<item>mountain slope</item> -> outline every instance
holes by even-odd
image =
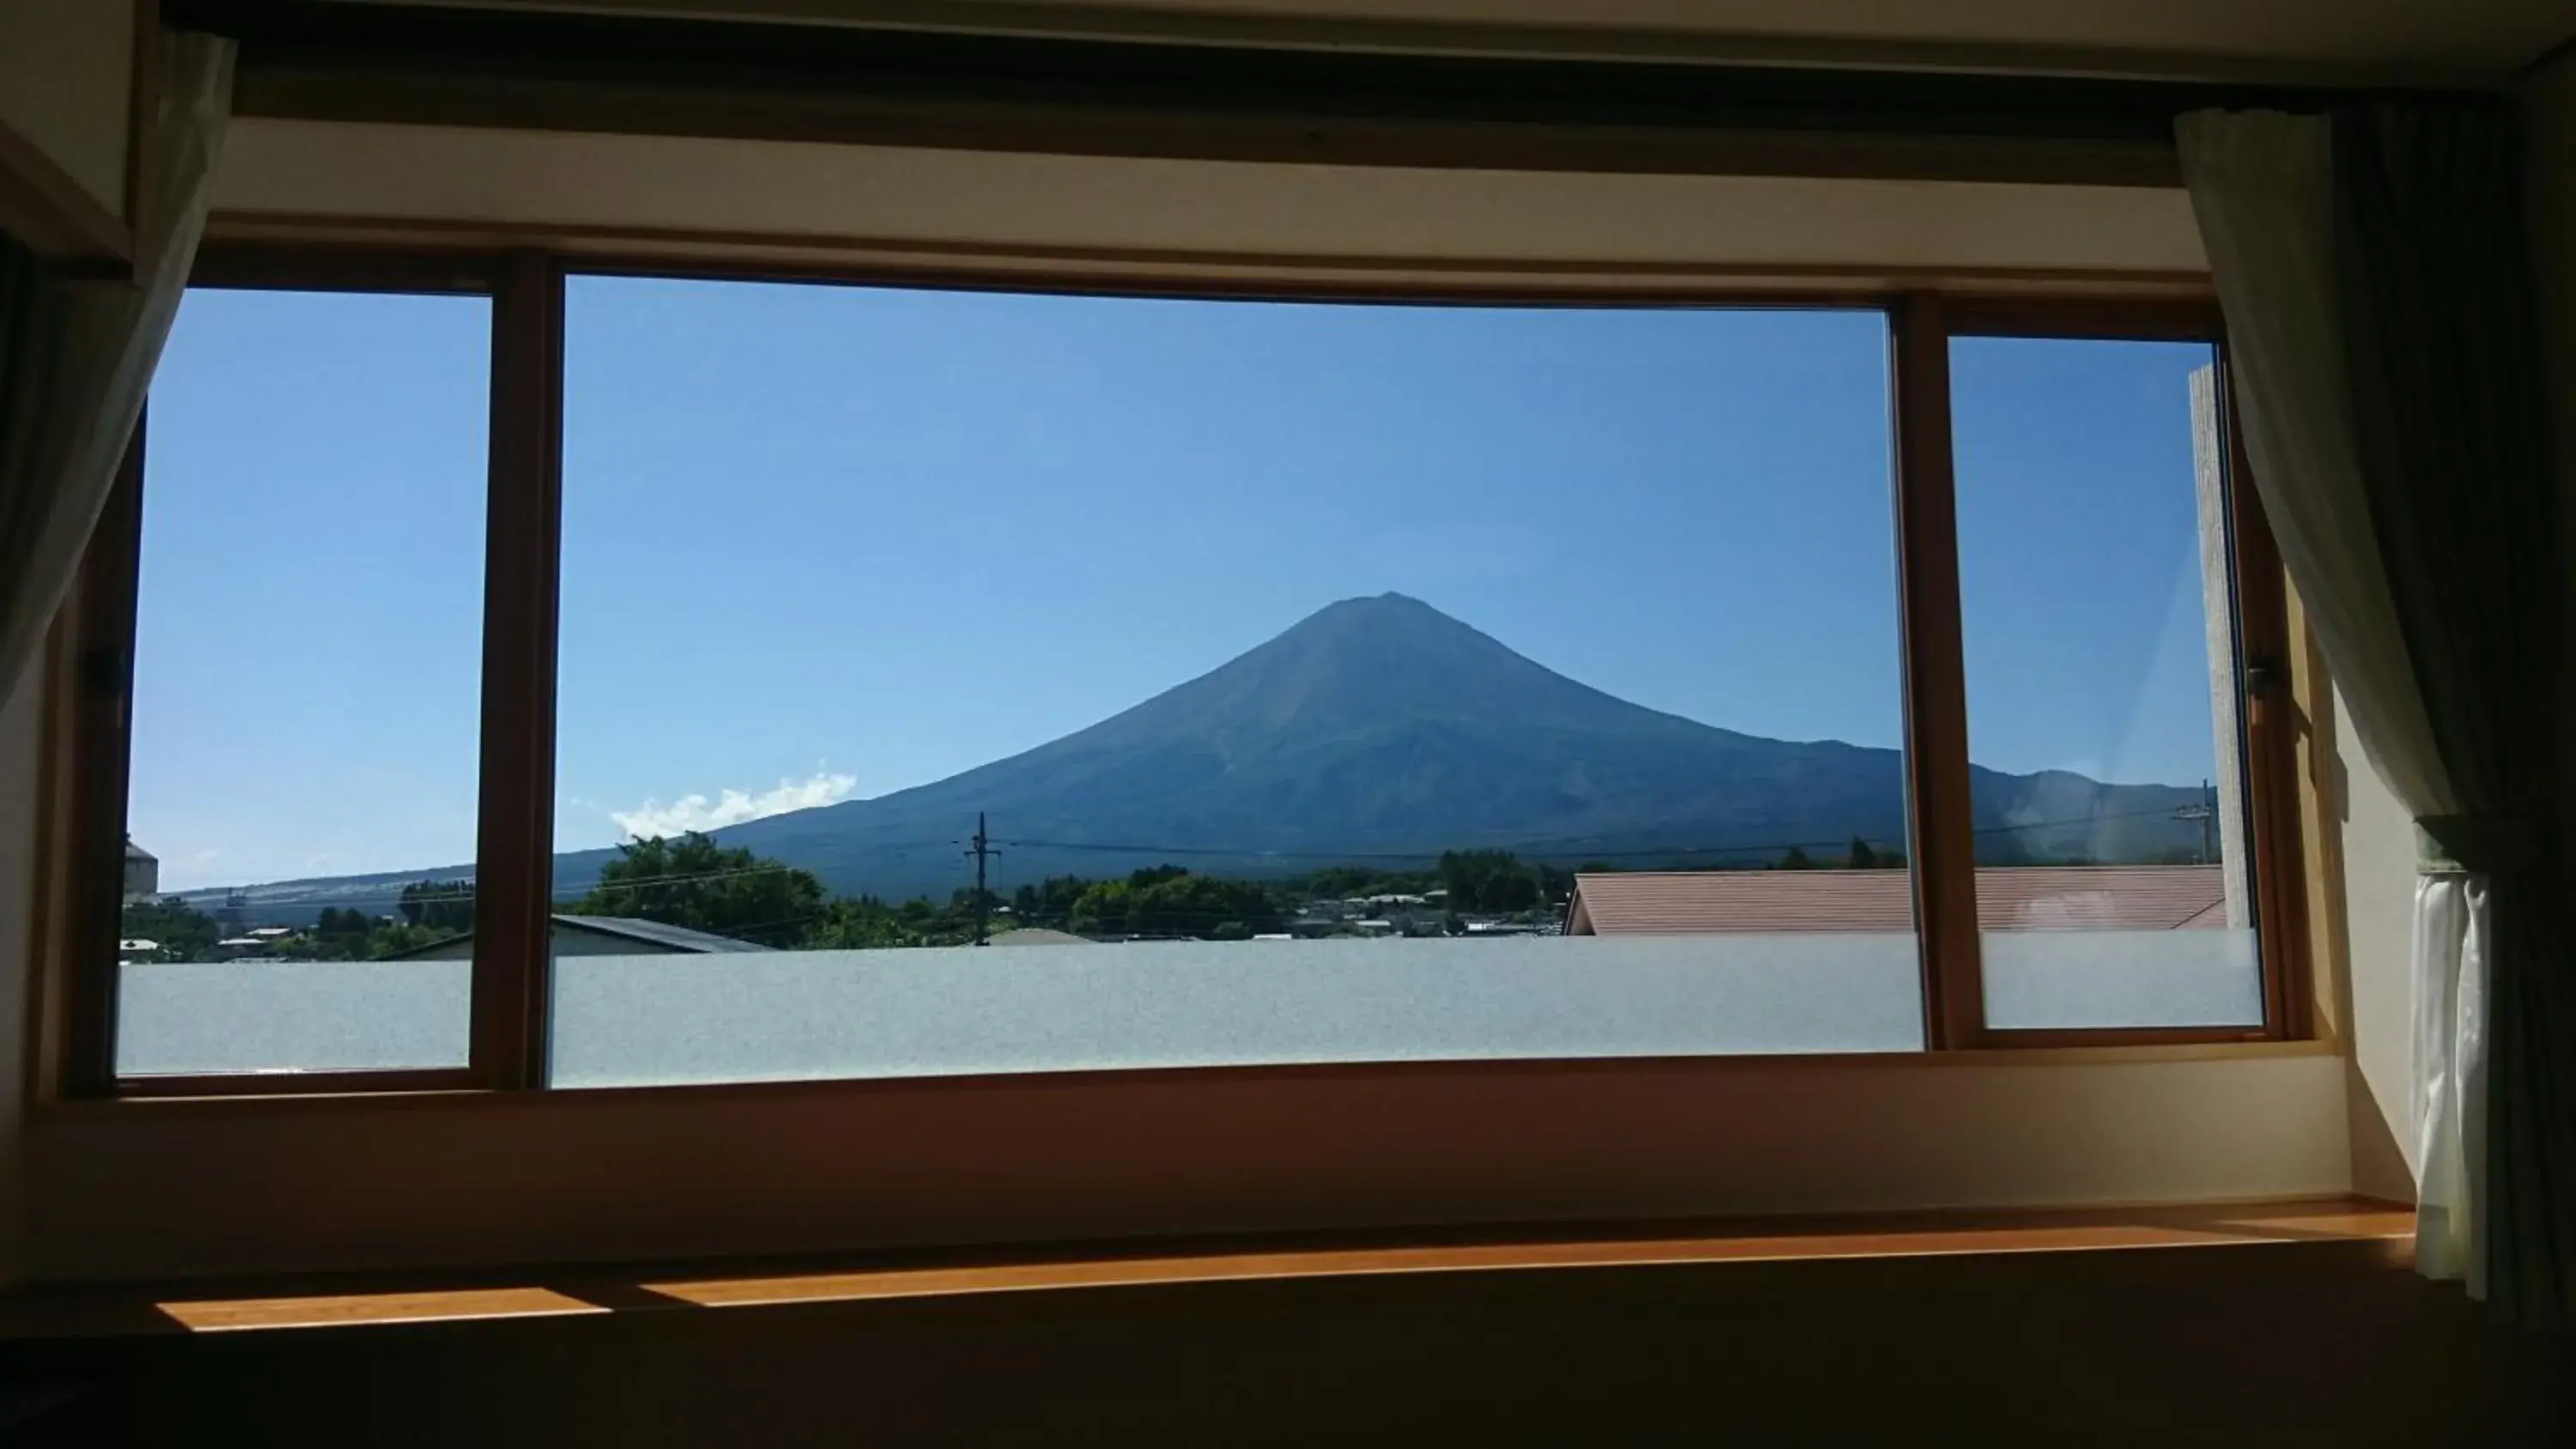
[[[722,832],[724,840],[813,869],[838,889],[942,892],[967,879],[949,842],[969,831],[980,810],[1003,840],[1156,848],[1130,852],[1020,846],[1008,863],[1013,881],[1050,873],[1106,874],[1206,850],[1201,869],[1250,872],[1359,856],[1499,844],[1566,861],[1622,852],[1731,848],[1748,864],[1789,844],[1903,839],[1903,782],[1898,751],[1761,739],[1636,706],[1557,674],[1419,601],[1395,594],[1337,602],[1231,662],[1086,729],[1022,754],[914,790],[746,823]],[[2021,778],[1979,771],[1979,819],[1998,858],[2081,849],[2128,856],[2188,844],[2198,836],[2164,817],[2197,793],[2158,786],[2111,787],[2063,773]],[[2033,820],[2103,822],[2042,832],[1994,829]]]
[[[880,797],[774,816],[717,831],[719,839],[815,872],[835,891],[944,897],[973,878],[960,849],[981,811],[1004,846],[1004,884],[1055,874],[1109,876],[1168,860],[1208,872],[1250,875],[1495,845],[1554,862],[1761,864],[1793,844],[1833,853],[1856,834],[1884,847],[1904,840],[1903,757],[1895,750],[1759,738],[1643,708],[1557,674],[1422,602],[1390,593],[1332,604],[1230,662],[1072,735],[943,780]],[[2156,785],[2105,785],[2064,771],[2018,776],[1976,769],[1973,789],[1981,859],[2000,861],[2080,855],[2107,861],[2151,859],[2199,844],[2198,826],[2171,818],[2198,790]],[[471,874],[463,867],[255,888],[263,913],[386,894],[386,881]],[[557,857],[557,885],[580,890],[616,852],[601,849]]]

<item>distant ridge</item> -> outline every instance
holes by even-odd
[[[1005,884],[1053,874],[1114,875],[1166,858],[1214,873],[1273,874],[1342,860],[1497,845],[1568,864],[1612,856],[1639,864],[1758,863],[1792,843],[1837,851],[1856,834],[1886,846],[1904,840],[1903,758],[1897,750],[1759,738],[1637,706],[1553,672],[1416,598],[1390,593],[1332,603],[1235,659],[1081,731],[946,779],[884,796],[768,817],[715,832],[721,840],[814,872],[836,891],[943,897],[970,878],[951,843],[987,811],[995,836],[1012,843]],[[1997,863],[2082,854],[2101,861],[2154,859],[2199,843],[2198,827],[2170,818],[2200,792],[2164,785],[2106,785],[2062,771],[2017,777],[1977,769],[1974,784],[1981,857]],[[455,868],[262,887],[263,903],[308,900],[317,908],[356,883],[471,873]],[[558,856],[558,885],[585,885],[613,850]]]

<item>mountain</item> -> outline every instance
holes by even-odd
[[[1857,833],[1885,845],[1903,839],[1902,757],[1894,750],[1759,738],[1641,707],[1561,676],[1419,600],[1391,594],[1336,602],[1227,664],[1082,731],[948,779],[881,797],[775,816],[718,832],[722,840],[814,871],[836,890],[942,894],[969,879],[957,843],[986,812],[1013,883],[1049,874],[1111,875],[1166,859],[1221,873],[1277,872],[1350,858],[1495,844],[1567,863],[1614,854],[1642,864],[1673,848],[1745,847],[1729,859],[1754,864],[1792,843],[1838,847]],[[1996,859],[2076,851],[2134,857],[2198,844],[2198,828],[2168,818],[2199,791],[2157,786],[2106,786],[2065,772],[2019,777],[1978,771],[1978,819]],[[589,880],[607,851],[562,860],[566,884]],[[2033,821],[2081,822],[2037,832],[1993,829]],[[1148,847],[1136,850],[1069,850],[1050,844]]]
[[[1904,839],[1902,758],[1896,750],[1759,738],[1634,705],[1555,673],[1419,600],[1391,594],[1336,602],[1232,661],[1095,725],[1037,748],[912,790],[755,820],[716,832],[718,839],[817,873],[834,891],[943,897],[972,878],[960,847],[982,811],[1002,844],[1005,886],[1051,874],[1110,876],[1166,860],[1215,874],[1278,874],[1330,863],[1493,845],[1564,864],[1609,857],[1631,865],[1764,862],[1794,843],[1823,855],[1857,835],[1886,846]],[[2085,855],[2098,860],[2151,859],[2199,845],[2199,827],[2172,815],[2201,798],[2197,788],[2102,784],[2064,771],[2018,776],[1977,769],[1973,785],[1981,858],[1996,861]],[[471,873],[455,868],[253,888],[262,913],[385,892],[387,882]],[[615,852],[601,849],[557,857],[557,885],[579,890]]]

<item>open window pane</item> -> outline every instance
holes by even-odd
[[[1875,313],[1445,308],[1167,301],[579,277],[569,283],[552,1079],[564,1085],[1284,1062],[1919,1049],[1919,961],[1907,882],[1883,317]]]
[[[466,1062],[478,749],[490,307],[482,298],[195,290],[186,297],[152,391],[143,501],[116,1068],[122,1076],[460,1066]]]
[[[2264,1014],[2251,885],[2228,513],[2209,345],[2128,341],[1958,338],[1952,348],[1962,620],[1970,718],[1979,918],[1988,1024],[1997,1028],[2260,1027]]]

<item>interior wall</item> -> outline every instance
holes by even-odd
[[[0,122],[38,149],[113,216],[124,218],[135,8],[131,0],[8,0],[0,6]]]
[[[218,217],[355,218],[633,236],[640,245],[685,234],[1018,249],[1145,250],[1159,255],[1738,266],[2125,271],[2201,276],[2207,267],[2186,195],[2175,189],[1836,179],[1465,171],[1104,157],[245,119],[230,131],[214,191]]]
[[[814,1086],[701,1092],[79,1104],[43,1109],[26,1127],[26,1270],[44,1279],[811,1250],[901,1244],[1517,1219],[1745,1214],[2285,1197],[2345,1191],[2353,1178],[2344,1061],[2321,1047],[1898,1060],[1588,1064]],[[1949,183],[1439,172],[945,152],[250,120],[233,131],[216,191],[223,222],[369,219],[521,237],[763,235],[828,247],[858,236],[923,246],[1122,249],[1447,262],[1991,269],[2195,277],[2206,267],[2180,191]]]
[[[2411,815],[2381,780],[2350,729],[2337,731],[2345,893],[2344,900],[2354,1073],[2355,1191],[2392,1200],[2413,1201],[2414,1130],[2411,1121],[2412,984],[2411,971],[2412,909],[2416,877],[2416,847]],[[2396,1144],[2396,1155],[2373,1147],[2390,1142]],[[2349,717],[2338,695],[2337,717]]]
[[[1930,1058],[1653,1061],[1126,1074],[485,1096],[86,1104],[48,1109],[29,1129],[29,1277],[68,1280],[250,1271],[630,1259],[1363,1226],[2285,1198],[2344,1192],[2349,1181],[2343,1061],[2322,1046],[2076,1057],[2023,1053]]]

